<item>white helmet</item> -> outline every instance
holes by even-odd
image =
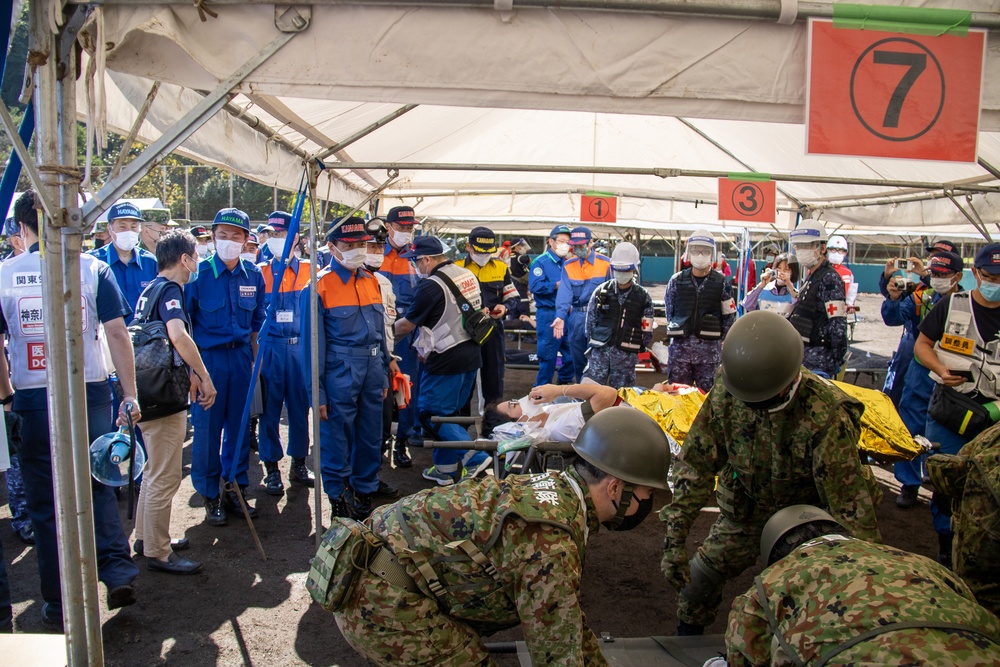
[[[824,226],[820,222],[808,220],[802,222],[798,227],[789,233],[789,241],[792,245],[819,242],[826,242],[828,237]]]
[[[639,265],[640,255],[638,249],[632,244],[628,242],[624,242],[617,245],[611,255],[611,263],[612,269],[624,271],[629,270],[637,270]]]
[[[716,242],[713,235],[708,230],[700,229],[692,233],[689,237],[687,242],[687,246],[698,246],[709,247],[714,251],[716,247]]]
[[[834,235],[829,238],[827,245],[827,250],[841,250],[845,252],[848,250],[848,244],[846,238],[840,235]]]

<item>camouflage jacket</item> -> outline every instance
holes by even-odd
[[[823,379],[802,368],[801,379],[789,404],[777,412],[754,411],[728,393],[721,381],[717,381],[695,419],[672,469],[673,498],[660,512],[660,518],[666,523],[666,537],[675,544],[684,544],[691,524],[712,495],[717,475],[719,501],[727,493],[734,497],[732,512],[724,508],[724,513],[735,522],[763,522],[780,508],[799,503],[824,506],[858,538],[880,541],[873,499],[882,497],[871,471],[861,463],[857,445],[860,437],[860,418],[865,406]]]
[[[995,425],[964,446],[957,455],[937,454],[927,458],[928,473],[936,490],[950,498],[952,503],[952,527],[955,532],[953,551],[954,571],[964,579],[980,603],[995,614],[1000,615],[1000,425]]]
[[[967,586],[948,569],[927,558],[886,546],[834,535],[810,541],[762,572],[753,587],[734,601],[726,632],[727,662],[732,667],[776,665],[817,664],[819,660],[853,638],[875,629],[885,630],[837,653],[830,665],[905,665],[909,666],[996,665],[1000,649],[1000,621],[978,604]],[[764,604],[771,609],[779,635],[776,641]],[[915,623],[917,627],[886,629],[890,624]],[[959,630],[928,626],[937,623],[968,628]],[[798,654],[801,661],[797,663],[789,655],[790,650]]]
[[[369,521],[372,531],[385,540],[425,595],[434,598],[429,581],[427,565],[443,587],[436,597],[443,611],[485,635],[520,624],[534,665],[605,665],[595,634],[588,628],[578,599],[585,545],[590,532],[599,530],[597,515],[586,484],[573,469],[562,473],[510,476],[502,481],[489,477],[443,488],[426,490],[375,510]],[[476,563],[468,554],[466,542],[471,542],[496,571]]]

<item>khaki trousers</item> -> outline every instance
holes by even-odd
[[[141,423],[142,431],[146,444],[148,460],[143,473],[143,481],[139,495],[136,519],[136,539],[143,539],[144,555],[149,558],[166,560],[171,553],[169,532],[172,500],[178,489],[182,478],[182,451],[187,422],[187,412],[183,411],[163,418]]]

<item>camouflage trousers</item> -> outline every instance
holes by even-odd
[[[8,503],[12,517],[11,527],[16,533],[30,524],[30,518],[27,511],[24,484],[20,468],[19,460],[17,454],[11,453],[10,467],[5,473]]]
[[[343,609],[335,614],[337,624],[347,642],[361,655],[374,665],[389,667],[421,666],[460,667],[495,665],[478,633],[466,624],[443,613],[435,601],[419,593],[411,593],[367,572],[362,572]]]
[[[714,571],[715,580],[707,581],[702,577],[704,587],[698,596],[690,595],[690,587],[685,587],[678,596],[678,619],[688,624],[706,626],[714,622],[720,606],[725,582],[756,563],[760,549],[760,535],[768,517],[752,518],[747,523],[737,523],[721,515],[712,526],[698,553],[702,562]],[[697,573],[692,569],[692,580],[698,581]]]
[[[672,341],[669,347],[667,370],[667,377],[669,382],[696,386],[707,393],[714,385],[715,375],[721,363],[721,342],[704,340],[692,336]]]
[[[584,378],[590,379],[597,383],[619,389],[623,387],[630,387],[635,384],[636,376],[635,368],[638,358],[638,354],[611,347],[594,348],[592,347],[587,350],[586,355],[588,362],[583,374]]]

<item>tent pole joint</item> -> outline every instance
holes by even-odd
[[[312,6],[292,6],[288,7],[277,5],[274,8],[274,25],[279,31],[289,33],[296,33],[301,32],[308,28],[311,22]]]

